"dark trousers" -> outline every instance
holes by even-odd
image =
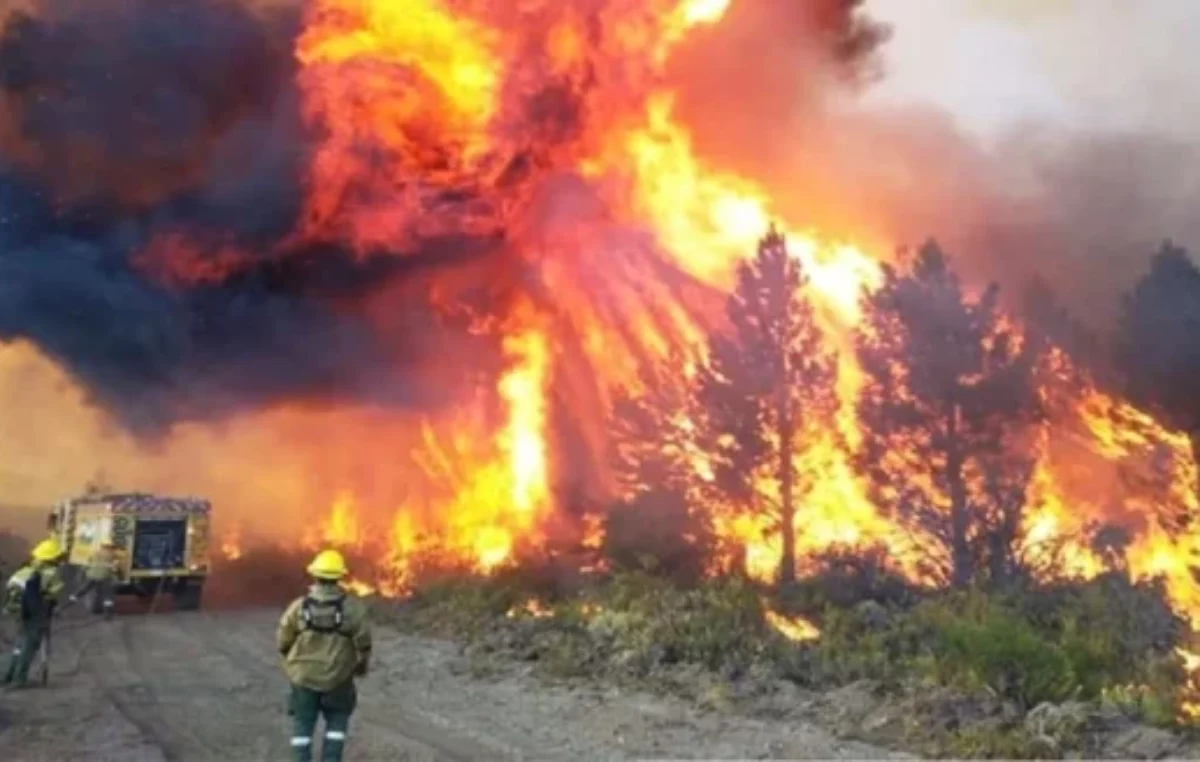
[[[292,684],[288,705],[292,721],[291,744],[296,762],[311,762],[314,736],[319,717],[323,717],[325,724],[321,747],[321,762],[341,762],[349,721],[357,702],[357,694],[353,679],[328,692],[320,692]]]
[[[20,620],[20,630],[10,657],[8,667],[3,680],[4,684],[25,685],[28,681],[28,674],[34,658],[48,630],[48,622],[42,619]]]
[[[114,585],[112,579],[87,579],[81,589],[72,597],[82,599],[90,592],[99,602],[87,599],[92,613],[111,613],[114,607],[113,593]]]

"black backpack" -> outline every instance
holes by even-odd
[[[323,634],[345,634],[341,629],[344,622],[344,596],[333,600],[317,600],[311,597],[305,597],[302,603],[300,614],[304,629]]]
[[[21,594],[21,619],[30,620],[41,616],[44,612],[46,602],[43,592],[43,581],[41,572],[34,568],[25,582]]]

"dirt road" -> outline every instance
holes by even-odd
[[[0,758],[21,762],[40,760],[120,760],[124,762],[158,762],[162,760],[288,760],[285,687],[273,654],[274,611],[189,614],[171,613],[119,617],[111,622],[64,623],[57,634],[51,686],[0,695]],[[387,629],[378,630],[374,672],[361,684],[360,710],[353,720],[347,758],[357,760],[390,760],[734,758],[878,758],[891,755],[868,746],[838,741],[817,728],[793,722],[772,722],[700,712],[680,702],[605,689],[548,687],[523,674],[483,680],[468,676],[454,644],[405,636]]]

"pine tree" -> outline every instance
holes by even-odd
[[[1168,424],[1189,434],[1194,455],[1200,460],[1200,272],[1185,250],[1166,242],[1153,259],[1149,270],[1126,297],[1120,328],[1118,363],[1127,381],[1129,395],[1135,402],[1152,410]]]
[[[1033,378],[1038,349],[1035,341],[1018,339],[1005,325],[998,308],[998,292],[993,286],[977,299],[968,299],[942,252],[931,242],[918,253],[907,272],[886,268],[883,286],[868,299],[856,349],[864,376],[858,408],[862,439],[858,460],[874,501],[916,537],[927,539],[936,574],[958,587],[983,577],[1000,584],[1019,572],[1018,549],[1026,490],[1036,460],[1031,438],[1041,414]]]
[[[705,416],[708,446],[712,456],[716,488],[732,500],[752,504],[765,499],[774,509],[782,546],[778,577],[783,585],[795,579],[795,529],[798,497],[809,488],[794,462],[823,427],[831,425],[835,403],[836,357],[825,348],[823,337],[805,292],[806,282],[799,261],[788,253],[785,238],[772,229],[759,245],[756,258],[739,266],[736,287],[727,304],[728,332],[714,334],[709,341],[709,362],[700,375],[698,397]]]

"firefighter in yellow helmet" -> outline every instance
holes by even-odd
[[[17,620],[20,628],[20,634],[12,652],[3,683],[23,688],[28,683],[28,674],[34,657],[48,633],[52,615],[63,590],[64,584],[58,569],[64,553],[55,539],[47,539],[35,546],[31,554],[31,561],[20,569],[8,580],[5,591],[4,611]]]
[[[307,569],[314,581],[307,594],[291,603],[279,621],[277,643],[291,687],[288,707],[293,727],[291,743],[295,759],[304,762],[311,760],[314,735],[319,716],[325,720],[321,759],[325,762],[341,761],[350,718],[357,704],[355,677],[366,675],[372,644],[366,606],[362,601],[348,595],[339,582],[348,574],[343,556],[337,550],[325,550],[318,554]]]

